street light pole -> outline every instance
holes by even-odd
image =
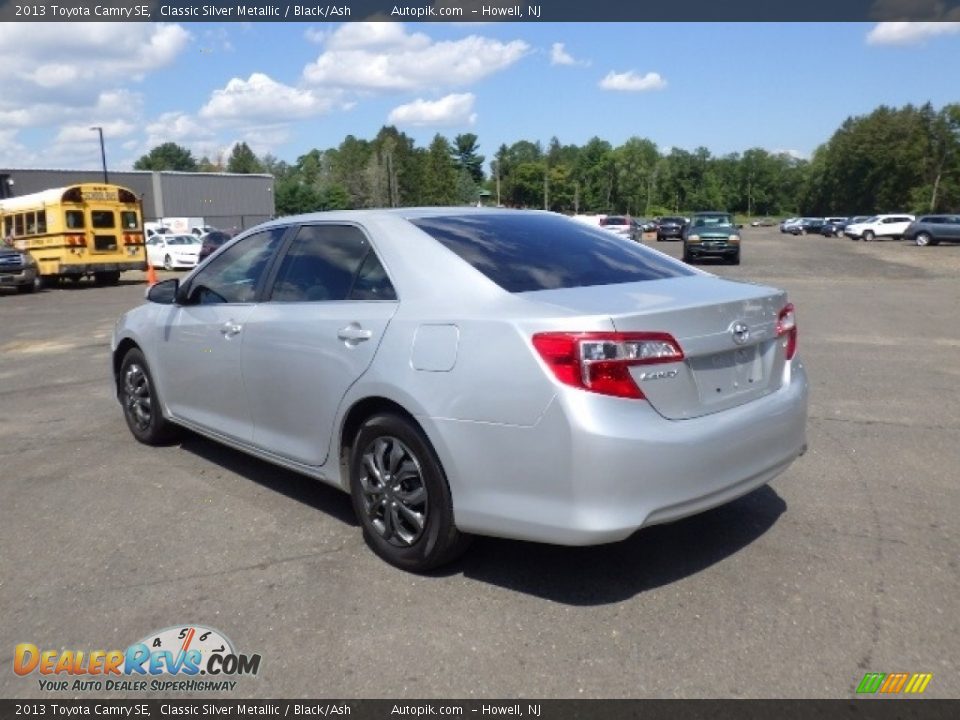
[[[108,177],[103,134],[103,128],[100,126],[95,126],[90,128],[90,130],[94,130],[98,132],[100,145],[102,163],[103,173],[103,179],[105,184],[109,182]]]

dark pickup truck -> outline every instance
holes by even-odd
[[[20,293],[31,293],[38,287],[38,275],[37,264],[30,255],[0,243],[0,288],[7,287],[15,287]]]

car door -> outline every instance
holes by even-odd
[[[231,438],[249,442],[252,436],[252,423],[241,371],[241,351],[245,321],[255,306],[268,270],[281,244],[285,228],[273,228],[242,239],[193,276],[182,289],[178,304],[171,306],[168,320],[158,344],[158,363],[163,381],[163,395],[171,412],[177,417]]]
[[[944,218],[942,227],[938,229],[939,233],[941,239],[948,240],[954,242],[960,242],[960,216],[950,216]]]
[[[895,216],[883,219],[883,224],[882,235],[890,237],[901,237],[912,220],[909,217],[901,216]]]
[[[266,301],[258,305],[247,319],[243,348],[243,374],[254,418],[254,445],[311,467],[325,463],[337,410],[346,390],[368,369],[388,324],[398,306],[396,293],[367,235],[358,226],[331,223],[301,226],[280,259]]]

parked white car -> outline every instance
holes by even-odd
[[[198,262],[198,257],[202,244],[198,238],[191,234],[167,235],[158,233],[149,238],[146,242],[148,261],[153,267],[162,267],[167,270],[171,270],[179,268],[194,268]]]
[[[854,240],[872,241],[879,238],[888,238],[897,239],[902,238],[907,228],[915,219],[914,215],[900,214],[885,214],[873,216],[861,223],[855,223],[847,226],[844,231],[845,235]]]

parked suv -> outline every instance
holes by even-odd
[[[686,225],[686,218],[682,217],[661,217],[657,225],[657,241],[662,241],[668,239],[682,239]]]
[[[873,216],[862,223],[848,224],[844,231],[845,235],[854,240],[872,241],[878,238],[885,238],[898,239],[903,236],[907,228],[915,219],[914,215],[902,214],[885,214]]]
[[[906,239],[912,241],[918,246],[937,245],[940,241],[955,242],[960,242],[960,215],[927,215],[919,218],[908,226],[902,235]]]
[[[36,262],[31,255],[0,243],[0,287],[15,287],[20,293],[31,293],[39,286],[39,279]]]

